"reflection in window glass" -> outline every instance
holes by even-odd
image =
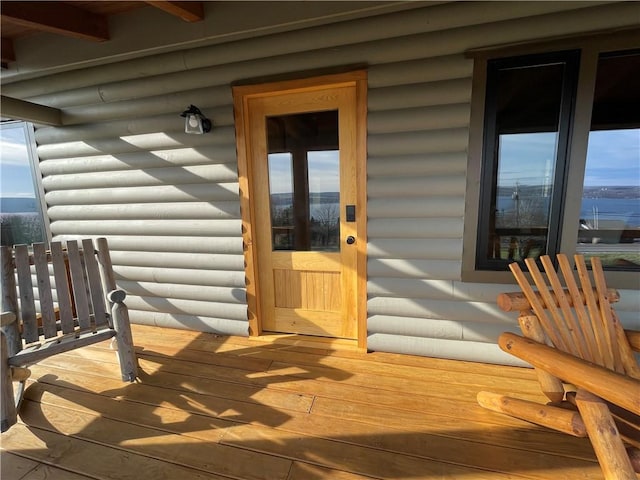
[[[588,257],[598,255],[607,268],[640,268],[640,89],[637,82],[640,77],[640,53],[630,55],[620,54],[602,56],[599,60],[585,173],[583,195],[580,215],[577,251]]]
[[[333,250],[338,244],[340,203],[339,190],[340,183],[339,174],[339,153],[336,149],[332,151],[310,151],[307,156],[308,166],[309,198],[310,222],[312,231],[311,238],[311,250]]]
[[[537,258],[551,249],[550,242],[556,239],[557,224],[552,209],[560,157],[561,127],[561,111],[567,102],[566,80],[568,69],[564,56],[557,60],[545,58],[538,62],[490,62],[487,87],[487,111],[485,127],[489,136],[485,145],[485,169],[483,173],[483,203],[481,207],[477,267],[503,269],[505,263],[530,257]]]
[[[269,181],[271,202],[271,213],[273,237],[273,248],[277,250],[282,249],[291,249],[293,245],[293,235],[294,231],[293,216],[293,183],[292,156],[288,153],[282,153],[278,154],[268,154]]]
[[[549,199],[552,191],[555,166],[555,157],[557,133],[531,133],[527,134],[519,134],[499,135],[499,156],[497,180],[496,229],[526,228],[544,230],[549,222]],[[527,156],[527,161],[523,163],[523,156]],[[530,255],[522,255],[523,259]]]
[[[22,122],[3,123],[0,129],[0,220],[1,245],[9,246],[20,244],[29,244],[46,240],[43,218],[40,209],[40,201],[31,165],[29,144],[30,140],[28,126]]]
[[[491,254],[496,258],[511,260],[519,260],[530,257],[537,257],[545,253],[550,209],[550,200],[553,187],[557,133],[508,134],[499,136],[498,165],[495,199],[495,234]]]
[[[340,202],[339,189],[338,111],[327,111],[272,117],[267,118],[269,179],[271,210],[272,249],[277,250],[318,251],[338,251]]]

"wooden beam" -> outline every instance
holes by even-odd
[[[529,310],[533,308],[532,307],[523,292],[509,292],[505,293],[500,293],[497,297],[497,304],[499,308],[506,312]],[[608,291],[608,297],[609,303],[615,303],[619,301],[620,297],[619,293],[616,289],[610,288]],[[569,294],[568,290],[564,288],[564,292],[568,297],[569,306],[573,306],[573,301]],[[560,306],[555,293],[551,291],[551,296],[554,300],[556,306]],[[538,292],[536,292],[536,297],[542,300],[542,295]],[[580,290],[582,296],[583,304],[585,303],[584,293]]]
[[[73,5],[57,1],[18,1],[14,2],[2,2],[1,18],[12,23],[47,32],[88,40],[101,42],[109,39],[107,17],[87,11]]]
[[[189,22],[196,22],[204,19],[204,6],[202,1],[167,1],[163,0],[161,1],[147,1],[146,3],[173,15],[179,17],[183,20]]]
[[[635,414],[640,416],[640,382],[633,378],[583,360],[559,350],[519,336],[509,332],[500,335],[498,343],[501,349],[529,363],[536,368],[540,368],[565,381],[602,398]]]
[[[0,108],[3,117],[14,119],[29,121],[38,124],[42,124],[56,126],[62,126],[61,111],[58,109],[2,95],[0,97]]]
[[[1,62],[6,63],[12,62],[16,60],[15,53],[12,39],[2,37],[1,42]]]
[[[557,430],[576,437],[587,437],[587,432],[579,413],[569,409],[551,405],[542,405],[538,403],[526,400],[489,392],[482,391],[477,394],[478,403],[485,408],[497,412],[502,413],[540,425]]]

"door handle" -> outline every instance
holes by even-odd
[[[356,240],[354,236],[349,236],[346,238],[346,242],[349,246],[350,245],[354,244]]]

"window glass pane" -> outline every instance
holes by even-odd
[[[560,161],[564,152],[560,147],[563,141],[563,126],[561,113],[566,106],[567,65],[564,61],[520,62],[490,62],[487,86],[487,110],[485,124],[487,135],[485,142],[482,204],[480,216],[477,267],[501,269],[510,261],[531,257],[536,258],[550,250],[550,239],[556,238],[558,229],[558,215],[553,208]]]
[[[31,165],[29,139],[26,128],[28,128],[22,121],[3,124],[0,128],[0,222],[1,244],[11,246],[17,244],[29,244],[46,240],[43,220],[40,209],[40,201]]]
[[[495,238],[500,238],[499,250],[493,253],[502,259],[517,260],[529,257],[537,257],[545,251],[555,164],[555,154],[557,142],[557,133],[508,134],[499,136],[499,157],[496,183]]]
[[[310,222],[312,231],[311,238],[311,250],[337,250],[339,238],[340,187],[339,168],[339,152],[336,150],[308,152],[308,165],[309,194],[310,212]]]
[[[272,244],[273,250],[322,251],[339,251],[340,175],[338,137],[338,111],[328,111],[272,117],[267,119],[269,178],[271,208]]]
[[[640,52],[602,56],[599,60],[585,173],[583,195],[580,215],[577,251],[588,257],[598,255],[606,268],[640,268],[640,83]]]
[[[271,207],[272,241],[274,250],[286,250],[293,249],[293,180],[292,159],[291,154],[287,153],[268,154],[269,180]]]

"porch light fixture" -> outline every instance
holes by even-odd
[[[180,116],[185,118],[185,133],[190,134],[202,134],[210,132],[212,127],[212,122],[202,114],[202,113],[195,105],[190,105],[188,109],[183,112]]]

